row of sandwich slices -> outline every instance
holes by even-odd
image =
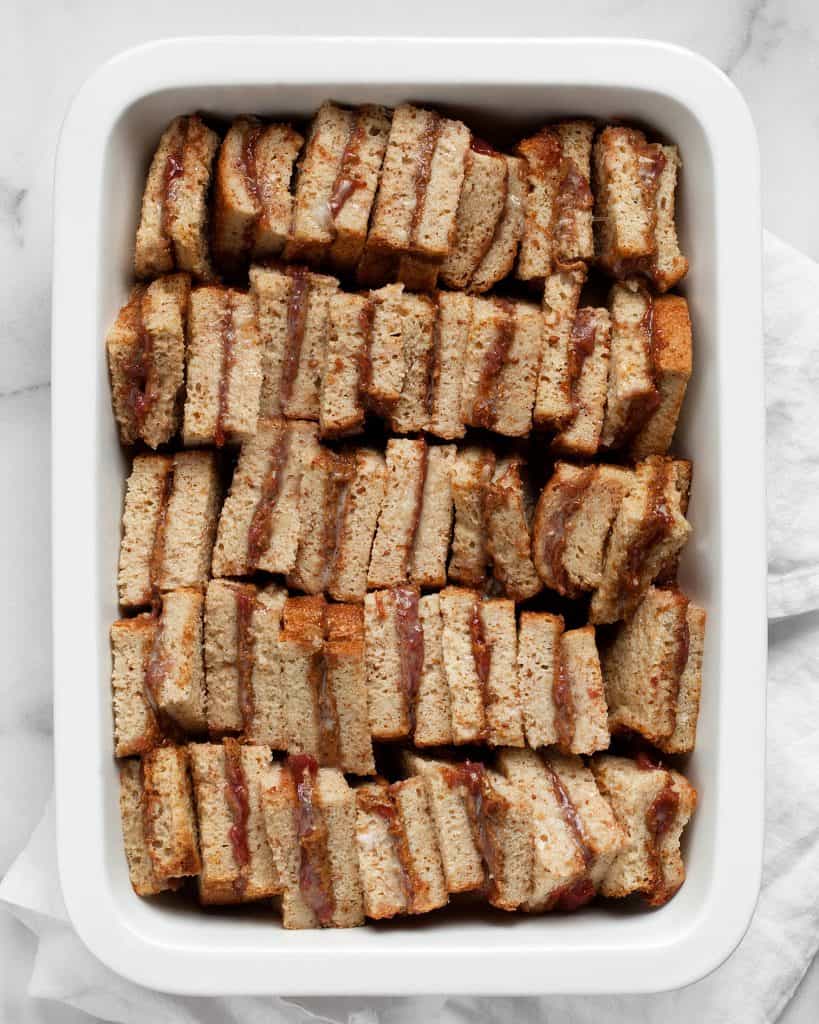
[[[229,904],[278,898],[285,928],[347,927],[404,914],[422,914],[447,905],[451,894],[474,893],[503,911],[573,910],[599,895],[620,898],[639,892],[652,905],[663,905],[685,880],[679,838],[696,804],[696,792],[682,775],[644,757],[595,756],[587,765],[577,756],[502,749],[490,767],[477,762],[444,760],[404,751],[400,781],[389,783],[380,778],[350,785],[339,770],[321,767],[305,754],[272,763],[269,747],[225,742],[162,747],[121,764],[121,806],[126,852],[134,890],[145,896],[180,887],[188,876],[196,876],[202,904]]]
[[[592,121],[574,120],[548,125],[516,146],[516,156],[504,155],[473,136],[466,124],[405,103],[392,111],[375,105],[351,110],[326,102],[313,118],[306,143],[291,126],[242,117],[234,121],[223,140],[197,116],[177,117],[163,134],[148,173],[136,243],[135,270],[141,279],[181,269],[209,282],[221,271],[233,276],[251,260],[272,257],[332,268],[368,287],[399,280],[415,290],[428,290],[440,284],[482,293],[514,270],[519,280],[542,282],[562,266],[593,261],[617,277],[639,272],[664,292],[684,276],[689,265],[679,250],[675,221],[675,197],[680,160],[677,147],[648,142],[643,132],[627,126],[596,127]]]
[[[559,461],[536,501],[524,460],[518,455],[498,456],[483,446],[428,445],[421,439],[389,439],[384,453],[369,447],[336,452],[318,443],[314,425],[281,419],[266,421],[255,437],[243,445],[223,506],[214,452],[196,451],[135,456],[127,485],[119,566],[120,603],[126,610],[149,607],[161,593],[181,587],[203,587],[211,576],[248,578],[260,571],[283,576],[290,590],[327,595],[336,600],[361,602],[368,591],[408,584],[430,590],[450,583],[493,590],[517,601],[530,599],[545,587],[572,598],[591,592],[589,621],[597,625],[628,617],[652,580],[673,578],[677,558],[692,532],[686,517],[691,479],[690,461],[652,455],[631,467],[600,464],[581,466]]]
[[[525,610],[517,617],[514,602],[453,586],[425,596],[406,586],[369,593],[363,605],[327,604],[322,597],[291,597],[281,588],[213,579],[205,594],[186,588],[166,593],[160,611],[119,620],[112,625],[115,752],[119,758],[144,753],[173,738],[232,735],[292,754],[306,753],[349,774],[368,775],[375,771],[373,741],[409,740],[418,748],[465,744],[539,749],[552,746],[567,754],[589,755],[608,749],[613,734],[638,734],[667,755],[693,751],[700,697],[705,614],[676,587],[650,587],[632,616],[599,643],[593,626],[566,630],[561,615]]]
[[[508,437],[526,437],[534,429],[551,434],[551,451],[580,458],[620,448],[636,458],[669,450],[692,367],[691,327],[686,300],[674,294],[654,298],[634,277],[611,287],[608,309],[579,305],[586,273],[582,265],[557,272],[547,280],[542,303],[441,291],[432,296],[407,292],[400,283],[359,294],[340,290],[337,279],[295,266],[252,266],[249,292],[221,286],[191,287],[187,274],[170,275],[136,287],[109,332],[107,342],[114,408],[123,444],[143,441],[153,449],[180,434],[184,446],[235,444],[250,439],[264,420],[274,416],[317,422],[322,438],[348,437],[364,430],[367,414],[383,418],[393,434],[425,432],[447,441],[464,437],[467,427],[480,427]]]

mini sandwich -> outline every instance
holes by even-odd
[[[609,126],[601,132],[594,144],[595,216],[599,229],[596,240],[597,258],[600,265],[615,277],[624,278],[635,273],[647,276],[659,291],[665,292],[684,277],[689,263],[679,250],[675,220],[675,196],[678,173],[681,163],[677,147],[648,143],[642,132],[632,128]]]
[[[487,487],[485,500],[486,542],[494,578],[507,597],[519,602],[535,595],[542,586],[531,557],[531,524],[534,508],[528,480],[523,471],[522,461],[515,455],[497,459],[492,479]]]
[[[444,906],[449,900],[434,824],[424,784],[419,778],[389,784],[379,778],[354,789],[356,804],[356,838],[365,916],[371,919],[390,918],[400,914],[422,914]]]
[[[287,929],[322,927],[350,927],[364,923],[364,903],[359,870],[356,840],[356,802],[354,793],[339,770],[319,767],[309,754],[288,757],[286,764],[276,764],[268,771],[263,793],[264,816],[267,838],[281,883],[283,925]]]
[[[203,904],[232,904],[268,898],[281,891],[280,877],[266,839],[262,809],[261,790],[270,764],[271,754],[267,746],[242,745],[236,739],[228,738],[221,743],[191,744],[188,748],[190,758],[198,822],[202,868],[199,878],[199,897]]]
[[[542,353],[533,415],[535,425],[556,432],[568,424],[575,412],[572,373],[575,364],[573,328],[577,316],[581,292],[588,273],[583,263],[548,275],[545,280],[542,305],[543,315],[543,336]]]
[[[651,583],[676,557],[687,542],[691,529],[681,510],[681,493],[678,487],[677,460],[667,457],[651,456],[636,466],[633,484],[621,503],[613,524],[606,550],[601,581],[591,600],[589,615],[591,623],[611,623],[629,617],[639,603]]]
[[[328,333],[321,384],[319,408],[320,434],[322,438],[336,438],[361,433],[365,422],[365,410],[363,398],[364,377],[368,365],[374,308],[372,303],[364,296],[338,291],[331,296],[329,307]]]
[[[544,585],[568,597],[577,597],[581,592],[596,589],[601,583],[605,549],[611,527],[620,505],[633,481],[633,472],[624,468],[602,464],[578,466],[558,461],[537,502],[532,530],[532,550],[535,567]]]
[[[474,446],[467,446],[458,450],[452,470],[452,490],[454,509],[454,525],[448,573],[448,579],[452,582],[475,588],[482,587],[487,579],[489,567],[489,556],[486,534],[486,496],[495,471],[496,461],[494,453],[490,449]]]
[[[418,589],[406,586],[396,587],[367,594],[364,601],[364,622],[367,696],[370,733],[374,740],[394,740],[410,736],[416,726],[418,697],[426,661],[426,633],[421,621]],[[437,689],[449,696],[440,677]]]
[[[526,179],[526,166],[524,160],[510,156],[503,156],[507,166],[507,185],[503,213],[496,224],[492,241],[469,279],[468,288],[471,292],[480,293],[488,291],[493,285],[507,277],[513,269],[524,230]]]
[[[183,441],[186,446],[212,444],[220,448],[227,442],[241,442],[254,435],[257,427],[262,379],[262,355],[253,299],[246,292],[213,286],[194,289],[190,301],[186,399],[184,412]]]
[[[120,803],[125,851],[133,890],[140,896],[150,896],[166,890],[179,888],[185,876],[197,875],[201,870],[196,821],[193,806],[186,748],[167,746],[152,751],[143,758],[124,761],[120,766]]]
[[[613,862],[625,849],[626,837],[611,808],[598,789],[592,772],[584,766],[580,758],[556,754],[538,754],[530,750],[506,750],[499,753],[499,765],[506,777],[524,798],[534,836],[533,874],[531,890],[522,909],[532,912],[555,910],[573,910],[590,901],[602,886]]]
[[[291,265],[284,268],[257,266],[250,267],[251,294],[255,300],[262,353],[262,383],[260,411],[262,417],[281,415],[294,419],[319,420],[320,400],[328,334],[330,299],[339,290],[336,278],[311,273],[302,266]]]
[[[447,889],[451,893],[478,891],[495,907],[512,912],[524,904],[531,891],[533,867],[533,837],[529,809],[519,790],[500,774],[474,762],[453,763],[404,752],[403,759],[405,773],[423,779],[436,830]]]
[[[366,245],[358,271],[361,284],[377,286],[397,277],[413,290],[429,290],[435,286],[440,265],[452,249],[459,199],[464,178],[466,158],[470,143],[470,130],[460,122],[444,118],[434,112],[403,104],[394,113]]]
[[[287,260],[303,260],[313,265],[326,259],[339,270],[349,271],[355,267],[364,245],[372,205],[390,130],[390,112],[381,106],[367,105],[351,110],[326,101],[319,109],[311,124],[306,146],[298,166],[292,234],[284,252]]]
[[[703,647],[706,613],[687,599],[679,590],[650,587],[633,614],[626,622],[619,624],[612,643],[602,654],[601,661],[609,714],[609,727],[613,733],[625,730],[639,733],[653,745],[666,753],[688,753],[694,749],[701,685]]]
[[[457,210],[452,248],[441,265],[440,278],[445,287],[462,290],[467,288],[473,275],[480,265],[491,244],[506,207],[509,170],[504,156],[473,137],[466,157],[464,178]]]
[[[371,774],[374,770],[373,752],[368,723],[368,699],[365,666],[363,614],[359,605],[327,605],[321,597],[288,598],[284,606],[283,624],[278,637],[278,652],[287,726],[287,751],[292,754],[309,754],[323,766],[332,766],[353,774]]]
[[[473,302],[472,322],[467,350],[464,357],[462,393],[462,417],[467,425],[484,428],[509,436],[526,436],[530,431],[542,347],[542,317],[539,309],[535,304],[499,299],[475,298]]]
[[[150,278],[176,270],[185,271],[204,281],[213,280],[214,274],[210,259],[208,239],[208,196],[219,139],[196,115],[176,118],[163,133],[150,166],[142,202],[140,223],[137,232],[134,264],[137,278]]]
[[[564,753],[587,754],[606,749],[610,740],[605,696],[594,628],[590,626],[564,632],[562,617],[547,613],[523,612],[520,617],[518,640],[518,680],[527,745],[536,748],[555,745]]]
[[[441,586],[446,580],[446,562],[452,525],[451,472],[455,457],[455,446],[427,446],[423,440],[389,439],[386,451],[387,480],[385,495],[379,516],[367,578],[368,588],[373,589],[400,585],[409,580],[424,587]]]
[[[127,304],[120,311],[106,338],[114,410],[123,444],[130,445],[140,440],[153,449],[171,440],[179,428],[184,371],[186,327],[191,278],[183,273],[159,278],[146,286],[138,285],[132,291]]]
[[[592,142],[595,126],[589,121],[569,121],[544,127],[535,135],[519,143],[516,150],[526,161],[527,188],[525,222],[518,260],[517,276],[523,280],[544,279],[557,270],[576,262],[590,259],[594,253],[592,222],[593,199],[589,183]]]
[[[465,429],[462,414],[462,390],[464,357],[468,347],[472,321],[473,303],[471,297],[463,293],[442,291],[437,293],[437,316],[434,331],[432,377],[428,395],[429,416],[426,428],[433,435],[448,440],[464,437]]]
[[[607,310],[585,307],[579,310],[572,326],[569,342],[569,377],[571,384],[573,414],[553,440],[552,447],[556,453],[583,458],[591,457],[597,453],[606,409],[610,354],[610,320]]]
[[[205,637],[205,660],[208,684],[207,726],[211,735],[240,734],[247,740],[281,750],[287,748],[286,700],[278,654],[278,638],[286,595],[283,589],[273,584],[260,588],[251,584],[217,579],[209,581],[206,598]]]
[[[123,518],[123,532],[119,560],[119,598],[123,608],[141,608],[156,602],[161,593],[181,587],[203,588],[210,573],[212,551],[220,498],[220,487],[214,455],[210,452],[183,451],[172,455],[139,455],[134,458],[126,489]]]
[[[327,586],[328,595],[337,601],[362,602],[367,589],[367,577],[374,538],[387,484],[387,471],[385,457],[375,449],[357,448],[351,452],[352,474],[337,525],[335,552]]]
[[[250,576],[257,570],[284,574],[292,571],[296,564],[300,538],[300,483],[304,465],[319,449],[315,424],[272,418],[260,419],[256,435],[242,445],[228,496],[225,501],[219,521],[213,560],[213,576]]]
[[[599,788],[608,801],[627,836],[626,846],[610,866],[600,888],[601,895],[619,898],[640,892],[651,906],[659,906],[669,901],[685,880],[685,869],[680,850],[680,837],[696,806],[697,792],[680,773],[654,765],[645,756],[636,760],[606,755],[593,759],[592,768]]]
[[[288,124],[265,124],[253,117],[238,117],[232,124],[220,148],[214,180],[212,237],[215,262],[228,272],[235,273],[249,260],[279,255],[289,236],[294,201],[290,189],[295,161],[305,140]]]

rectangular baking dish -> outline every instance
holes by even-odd
[[[494,994],[644,992],[682,986],[708,973],[732,951],[747,927],[758,893],[762,853],[766,626],[765,612],[764,425],[761,313],[760,201],[756,139],[748,111],[736,88],[707,60],[668,45],[626,40],[405,40],[266,37],[173,40],[132,50],[105,65],[84,85],[65,120],[56,177],[53,314],[53,474],[55,735],[60,877],[70,918],[89,949],[114,970],[146,986],[180,993],[377,994],[444,993]],[[146,166],[165,123],[181,112],[306,116],[328,97],[348,103],[416,101],[444,107],[464,117],[474,129],[512,140],[550,118],[576,114],[641,122],[680,145],[684,161],[679,207],[682,242],[692,267],[683,289],[690,301],[695,334],[695,368],[676,448],[696,462],[690,518],[696,529],[683,561],[682,585],[710,614],[699,738],[687,769],[700,794],[700,806],[686,837],[687,883],[661,910],[592,907],[574,916],[438,916],[343,931],[285,932],[273,915],[257,910],[213,912],[137,899],[131,890],[121,841],[110,700],[108,626],[117,616],[116,574],[125,460],[120,450],[110,404],[103,338],[130,286],[134,235]]]

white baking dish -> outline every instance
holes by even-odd
[[[472,993],[642,992],[681,986],[706,974],[730,953],[746,929],[758,892],[762,851],[766,624],[759,192],[756,140],[746,105],[728,80],[704,59],[667,45],[623,40],[340,40],[270,38],[183,39],[135,49],[101,68],[79,92],[64,126],[57,164],[53,317],[54,629],[56,767],[60,872],[66,904],[77,931],[94,954],[116,971],[150,987],[195,994]],[[120,452],[110,405],[103,341],[105,331],[128,292],[139,198],[149,157],[164,124],[181,111],[305,116],[327,97],[352,103],[409,99],[450,107],[475,125],[504,122],[508,137],[553,116],[577,114],[642,121],[680,144],[685,164],[679,205],[683,246],[693,265],[685,286],[695,327],[695,369],[676,448],[696,460],[691,517],[696,530],[683,564],[683,585],[710,613],[698,747],[688,767],[700,794],[700,806],[686,838],[687,882],[670,904],[658,911],[590,908],[572,917],[440,916],[343,931],[285,932],[267,912],[212,912],[139,900],[130,889],[120,833],[110,705],[108,626],[117,615],[115,580],[125,460]]]

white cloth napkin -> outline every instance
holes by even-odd
[[[161,995],[121,979],[96,960],[83,946],[68,921],[57,879],[53,802],[0,887],[0,900],[39,937],[29,989],[31,996],[59,1001],[103,1020],[135,1024],[187,1024],[191,1022],[302,1024],[319,1021],[371,1024],[506,1022],[517,1024],[540,1021],[606,1022],[741,1022],[749,1024],[777,1019],[819,948],[819,812],[815,781],[819,766],[819,510],[819,362],[815,354],[819,314],[819,266],[770,235],[765,237],[765,323],[768,400],[768,433],[770,655],[768,709],[767,832],[762,890],[751,928],[733,956],[711,976],[682,991],[646,997],[486,999],[453,998],[377,999],[184,998]],[[736,338],[737,364],[741,373],[742,338]]]

